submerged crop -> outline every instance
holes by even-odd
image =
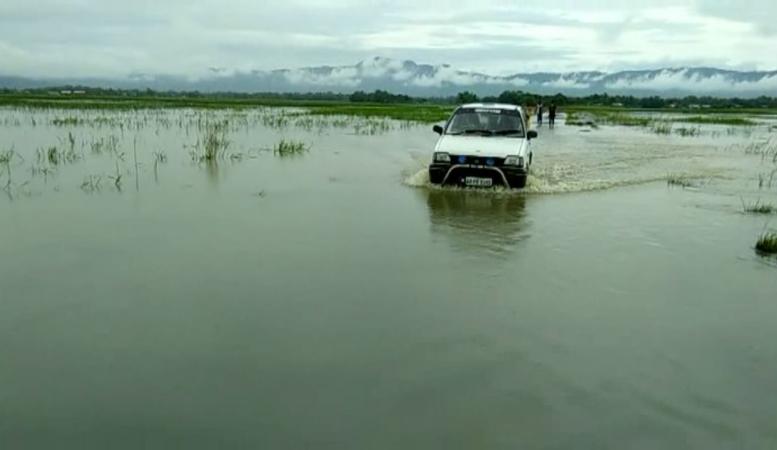
[[[281,157],[297,156],[305,153],[309,151],[309,147],[305,143],[296,141],[288,140],[282,140],[274,146],[273,151],[274,154]]]
[[[773,232],[769,232],[762,235],[758,240],[755,247],[758,252],[765,254],[777,254],[777,233]]]

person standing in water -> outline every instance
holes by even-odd
[[[542,103],[538,103],[537,108],[537,124],[538,128],[542,126],[543,114],[543,109],[544,107]]]
[[[549,108],[549,128],[552,128],[551,129],[555,127],[555,122],[557,109],[555,104],[553,103],[552,103]]]

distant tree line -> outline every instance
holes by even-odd
[[[405,103],[412,103],[418,100],[406,95],[396,94],[392,94],[386,91],[381,90],[377,90],[371,93],[367,93],[363,91],[356,91],[348,97],[351,102],[386,103],[396,104]]]
[[[573,97],[559,93],[554,95],[539,95],[521,91],[506,91],[497,96],[486,96],[481,98],[469,92],[460,92],[456,98],[456,103],[489,102],[494,102],[533,106],[539,103],[563,105],[592,105],[616,107],[651,109],[676,108],[686,109],[693,108],[777,108],[777,97],[762,96],[755,98],[724,98],[708,96],[688,96],[680,98],[665,98],[657,96],[640,97],[619,95],[595,94],[587,96]]]
[[[413,97],[402,94],[395,94],[382,90],[376,90],[372,92],[357,91],[352,93],[320,92],[296,93],[262,92],[253,93],[221,92],[175,91],[169,90],[159,91],[148,89],[117,89],[95,88],[84,86],[58,86],[52,87],[20,90],[12,89],[0,89],[0,95],[55,95],[63,91],[82,92],[90,96],[121,97],[158,97],[181,98],[224,99],[236,100],[269,99],[299,101],[327,101],[384,104],[420,104],[424,103],[441,104],[458,104],[478,102],[496,102],[532,106],[541,103],[547,104],[554,103],[561,106],[570,105],[591,105],[632,108],[658,109],[663,108],[777,108],[777,98],[766,96],[754,98],[723,98],[708,96],[688,96],[680,98],[665,98],[656,96],[642,97],[620,95],[596,94],[585,96],[567,96],[560,93],[553,95],[542,95],[518,90],[512,91],[505,91],[498,95],[481,97],[469,91],[465,91],[449,97]]]

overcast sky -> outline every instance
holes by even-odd
[[[133,73],[175,74],[199,77],[211,68],[242,70],[349,64],[375,56],[410,59],[420,63],[450,63],[456,67],[498,75],[532,71],[611,70],[689,65],[700,65],[739,69],[777,70],[777,0],[601,0],[556,0],[527,2],[503,0],[443,0],[430,2],[406,0],[4,0],[0,1],[0,74],[32,76],[121,76]]]

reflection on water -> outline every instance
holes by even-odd
[[[456,189],[428,189],[421,192],[426,198],[433,232],[446,237],[455,250],[467,253],[485,253],[491,255],[506,255],[513,251],[518,242],[526,238],[526,196],[509,193],[500,193],[489,191],[475,191]]]
[[[214,162],[209,162],[204,165],[207,174],[209,183],[212,188],[217,188],[220,182],[221,174],[220,168],[218,164]]]

